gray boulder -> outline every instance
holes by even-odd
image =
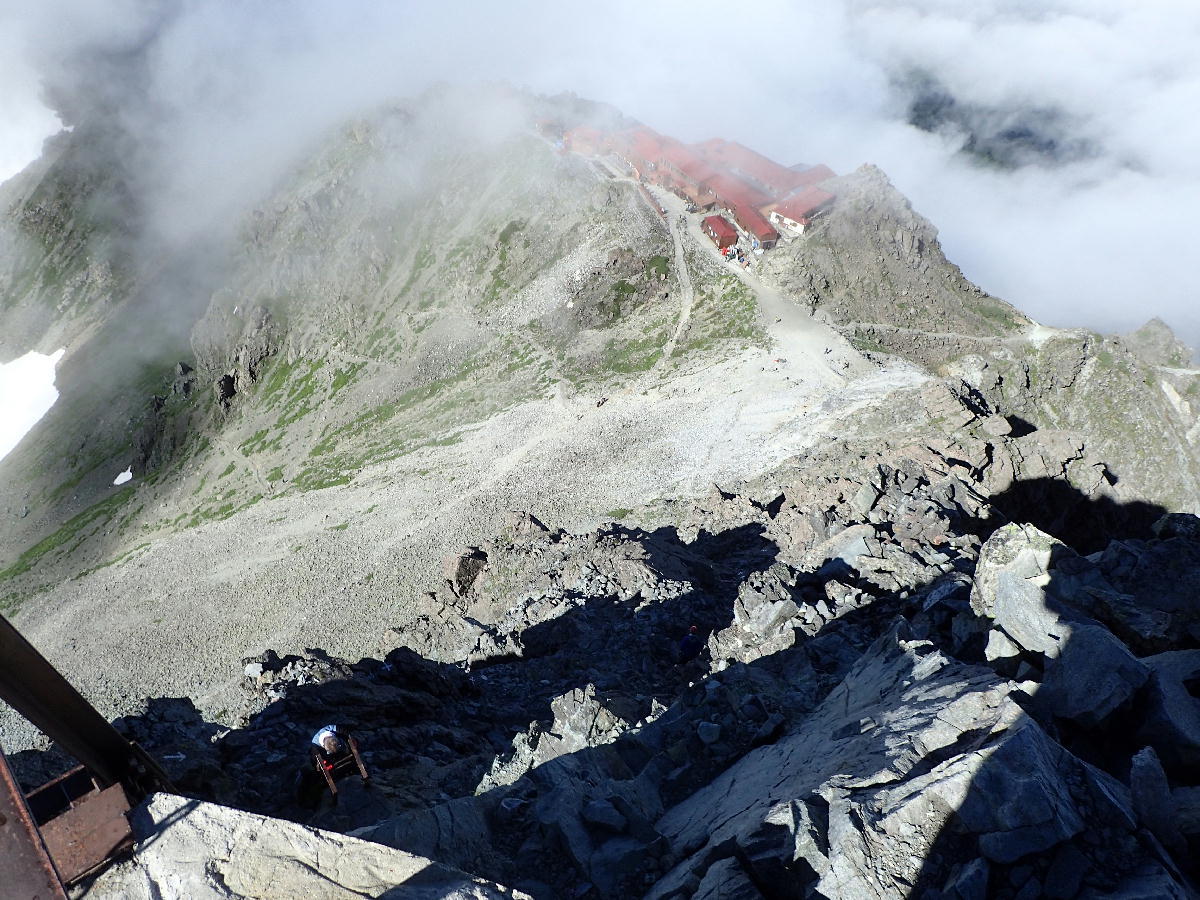
[[[1185,771],[1200,766],[1200,701],[1189,690],[1189,684],[1195,684],[1200,677],[1200,649],[1165,652],[1142,660],[1152,672],[1147,693],[1143,723],[1139,735],[1143,741],[1153,747],[1167,769]]]
[[[1200,543],[1200,517],[1186,513],[1167,513],[1157,520],[1151,528],[1159,539],[1181,538]]]
[[[1187,845],[1178,827],[1174,805],[1166,775],[1153,748],[1145,747],[1135,755],[1132,761],[1130,775],[1130,785],[1134,809],[1141,821],[1167,849],[1182,860],[1187,851]]]
[[[582,811],[582,816],[585,822],[616,832],[622,831],[627,826],[627,820],[609,800],[592,800],[585,804]]]
[[[697,900],[760,900],[763,896],[745,870],[737,860],[731,857],[720,860],[708,868],[692,896]]]
[[[534,722],[526,732],[518,733],[513,740],[513,751],[507,758],[497,757],[491,769],[480,782],[479,791],[513,783],[530,770],[558,757],[588,748],[610,743],[632,726],[632,722],[618,714],[591,683],[553,699],[550,706],[554,719],[550,727],[544,729]]]
[[[721,724],[713,722],[700,722],[697,727],[697,735],[703,743],[709,745],[714,744],[721,739]]]
[[[1043,656],[1048,661],[1035,705],[1042,713],[1094,728],[1130,700],[1147,679],[1149,672],[1111,632],[1062,599],[1063,586],[1051,586],[1058,573],[1051,574],[1054,558],[1078,559],[1072,551],[1048,535],[1029,525],[1007,525],[996,531],[982,547],[970,601],[974,612],[994,623],[985,651],[988,661],[1014,659],[1014,648]],[[1001,668],[1010,675],[1011,663]],[[1061,577],[1074,586],[1066,572]]]
[[[1072,626],[1070,640],[1064,644],[1057,659],[1050,663],[1035,698],[1036,706],[1050,715],[1070,720],[1084,727],[1094,728],[1120,707],[1131,701],[1135,693],[1148,679],[1149,671],[1110,631],[1095,623],[1081,622]]]
[[[1172,808],[1175,812],[1175,821],[1181,833],[1190,838],[1200,837],[1200,787],[1183,787],[1174,789],[1171,793]]]
[[[1195,646],[1200,637],[1200,541],[1191,536],[1196,526],[1194,517],[1188,516],[1159,521],[1161,539],[1148,541],[1112,541],[1102,553],[1090,557],[1119,594],[1127,596],[1133,608],[1154,613],[1154,619],[1143,626],[1165,631],[1161,636],[1156,636],[1149,649],[1163,651],[1185,646]]]
[[[801,611],[793,600],[788,585],[776,574],[770,571],[763,573],[755,573],[742,584],[733,606],[733,622],[710,639],[710,653],[717,671],[724,669],[731,662],[750,662],[786,649],[794,644],[797,630],[803,624],[798,617]]]
[[[954,900],[986,900],[989,876],[989,863],[984,858],[977,858],[962,866],[947,882],[943,890],[943,895]]]
[[[468,859],[480,855],[490,844],[490,832],[482,810],[471,796],[455,799],[439,805],[413,810],[383,821],[376,825],[355,830],[350,834],[368,841],[392,847],[401,848],[430,857]]]
[[[991,620],[1021,648],[1053,658],[1057,657],[1063,644],[1070,638],[1071,624],[1061,604],[1047,594],[1045,589],[1050,581],[1049,572],[1054,551],[1067,549],[1059,541],[1030,525],[1010,524],[997,529],[981,549],[971,596],[971,607],[976,614]]]

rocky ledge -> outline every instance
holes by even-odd
[[[159,900],[165,896],[195,900],[250,900],[269,897],[322,898],[333,900],[386,897],[390,900],[518,900],[526,895],[493,885],[414,855],[350,837],[168,794],[155,794],[131,815],[138,843],[134,858],[107,870],[79,895],[117,897],[127,900]]]

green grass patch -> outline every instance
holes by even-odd
[[[349,384],[355,380],[358,372],[366,365],[364,362],[352,363],[345,369],[336,369],[330,388],[329,396],[332,397]]]
[[[202,507],[194,511],[184,527],[191,528],[210,522],[226,519],[251,507],[263,499],[263,494],[255,494],[240,503],[235,499],[230,499],[237,493],[235,489],[223,495],[224,502],[217,505]]]
[[[401,297],[408,295],[416,283],[421,274],[435,262],[435,256],[431,246],[427,242],[418,251],[415,256],[407,279],[397,295]]]
[[[849,342],[855,349],[860,351],[886,354],[891,352],[875,338],[865,333],[856,332],[847,338]]]
[[[511,221],[502,229],[498,237],[498,243],[502,246],[507,245],[516,234],[524,227],[524,223],[520,221]]]
[[[739,346],[764,345],[768,338],[760,320],[757,301],[752,291],[736,277],[723,274],[714,286],[699,289],[686,336],[676,345],[675,356],[708,352],[724,344],[732,343]]]
[[[662,335],[654,334],[641,339],[623,341],[618,339],[609,342],[605,347],[602,355],[601,366],[605,371],[620,374],[638,374],[649,370],[657,363],[662,354],[664,341]]]
[[[613,285],[613,293],[615,298],[619,301],[629,298],[636,293],[636,287],[625,279],[621,279]]]
[[[0,571],[0,582],[28,572],[47,554],[84,535],[85,530],[105,525],[134,493],[133,486],[126,486],[73,517],[57,530],[22,553],[13,564]]]

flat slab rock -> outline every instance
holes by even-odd
[[[486,882],[425,858],[363,840],[160,792],[151,797],[131,815],[138,844],[133,858],[110,868],[85,890],[87,899],[162,900],[169,897],[196,900],[262,900],[287,897],[333,899],[386,897],[392,900],[527,898],[524,894]]]
[[[665,813],[656,824],[678,862],[646,895],[653,900],[683,900],[710,882],[765,885],[769,896],[896,898],[924,896],[970,873],[944,870],[939,859],[949,852],[979,861],[985,881],[988,866],[1010,866],[1022,860],[1049,860],[1069,851],[1074,838],[1115,858],[1103,876],[1114,883],[1139,864],[1157,872],[1155,857],[1139,844],[1128,791],[1111,777],[1076,758],[1050,739],[1010,696],[1017,685],[996,678],[990,671],[953,661],[925,641],[908,639],[907,625],[899,624],[877,641],[797,732],[749,753],[705,787]],[[1096,857],[1082,864],[1090,875],[1101,875]],[[712,872],[717,863],[732,858],[738,863]],[[730,885],[719,896],[737,896]],[[943,892],[939,896],[985,896]]]

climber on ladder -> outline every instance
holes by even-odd
[[[340,771],[348,768],[352,765],[356,766],[364,784],[369,783],[369,776],[361,756],[357,739],[344,727],[336,725],[326,725],[313,736],[309,749],[312,763],[316,770],[324,779],[336,802],[338,793],[335,779]]]

